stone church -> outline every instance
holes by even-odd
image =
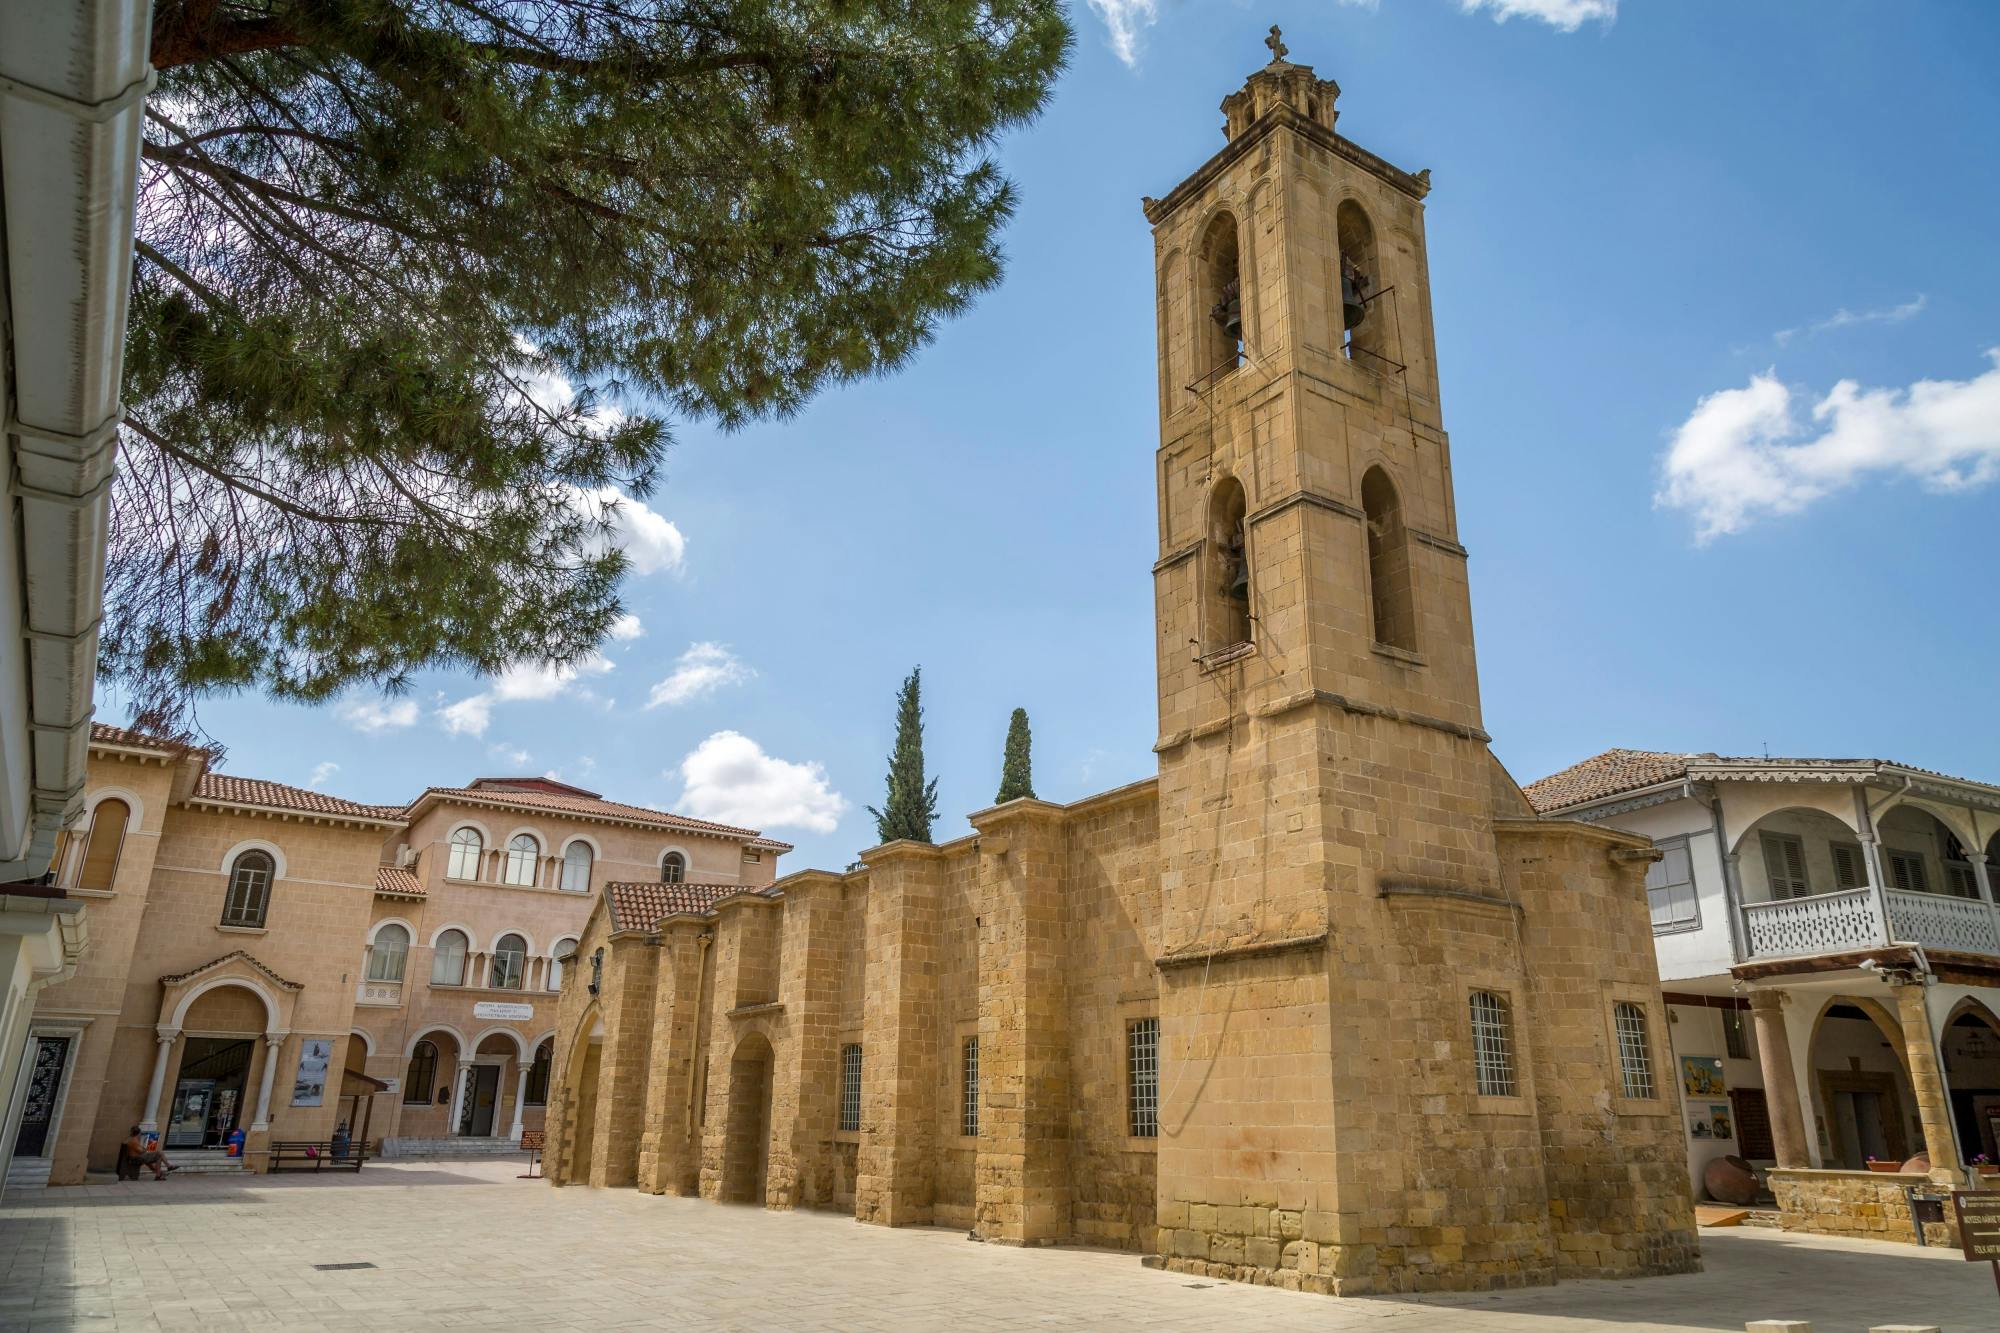
[[[972,814],[973,835],[941,845],[884,844],[846,873],[795,872],[766,887],[610,884],[593,909],[560,999],[547,1156],[553,1181],[841,1211],[877,1225],[950,1225],[993,1243],[1119,1246],[1173,1270],[1335,1294],[1473,1289],[1687,1271],[1698,1264],[1644,879],[1657,854],[1642,836],[1534,816],[1482,730],[1466,571],[1439,397],[1423,219],[1428,174],[1403,171],[1338,133],[1337,84],[1288,59],[1273,29],[1273,59],[1224,101],[1226,146],[1145,211],[1154,233],[1159,350],[1158,777],[1066,805],[1022,799]]]

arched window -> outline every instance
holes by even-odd
[[[431,979],[433,985],[458,986],[464,984],[468,942],[466,934],[453,928],[442,933],[434,944]]]
[[[663,856],[661,864],[661,882],[671,884],[681,883],[686,879],[687,859],[681,852],[668,852]]]
[[[563,855],[561,885],[562,890],[579,893],[588,891],[593,860],[591,845],[579,839],[570,843]]]
[[[1349,357],[1379,372],[1396,369],[1387,354],[1384,302],[1378,299],[1384,289],[1380,270],[1374,228],[1360,205],[1352,200],[1342,201],[1336,212],[1337,243],[1340,253],[1341,323],[1336,340]]]
[[[367,979],[371,981],[401,982],[404,977],[410,938],[410,932],[401,925],[392,923],[382,927],[375,936],[367,970]]]
[[[1470,997],[1470,1007],[1476,1092],[1482,1096],[1515,1096],[1516,1092],[1509,1007],[1505,999],[1491,992],[1473,991]]]
[[[1224,477],[1214,486],[1209,499],[1202,595],[1204,611],[1203,652],[1213,652],[1251,641],[1249,556],[1246,523],[1246,497],[1241,483],[1232,477]]]
[[[436,1081],[438,1064],[438,1052],[436,1046],[427,1039],[415,1044],[408,1064],[401,1098],[405,1105],[428,1105],[431,1101],[433,1087]]]
[[[543,1040],[537,1048],[530,1067],[523,1099],[523,1105],[546,1105],[548,1086],[551,1073],[553,1038]]]
[[[1417,645],[1409,547],[1397,492],[1385,472],[1379,467],[1370,469],[1363,479],[1362,498],[1365,515],[1369,584],[1375,642],[1414,652]]]
[[[275,865],[272,857],[264,851],[253,849],[241,853],[232,864],[221,924],[226,926],[262,928],[266,920]]]
[[[447,877],[460,880],[476,880],[480,878],[480,866],[483,850],[483,839],[478,830],[471,828],[461,828],[451,833]]]
[[[1614,1023],[1618,1048],[1621,1089],[1626,1098],[1653,1098],[1655,1092],[1645,1012],[1639,1005],[1629,1002],[1619,1002],[1614,1007]]]
[[[524,833],[515,835],[509,842],[504,859],[503,882],[516,886],[534,886],[537,882],[541,848],[537,839],[531,834]]]
[[[560,991],[563,976],[568,965],[574,957],[579,943],[574,938],[558,940],[551,950],[551,961],[547,973],[546,988],[551,991]]]
[[[75,886],[86,890],[109,891],[113,888],[123,840],[131,812],[128,803],[115,798],[108,798],[98,803],[93,813]]]
[[[1224,212],[1212,220],[1202,238],[1196,269],[1200,284],[1197,291],[1198,328],[1196,346],[1206,350],[1197,357],[1197,372],[1205,377],[1239,364],[1243,350],[1243,295],[1239,267],[1236,219]]]
[[[501,937],[494,947],[489,976],[489,985],[494,988],[509,989],[521,989],[523,981],[527,951],[525,940],[520,935],[511,933]]]

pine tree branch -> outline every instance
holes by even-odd
[[[338,526],[384,527],[397,525],[395,520],[373,515],[333,512],[309,508],[263,487],[255,479],[221,469],[179,447],[137,418],[128,414],[122,423],[151,443],[163,453],[190,468],[213,478],[234,494],[251,496],[281,512],[303,521]]]

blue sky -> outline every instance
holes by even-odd
[[[1264,60],[1267,25],[1282,22],[1292,58],[1342,83],[1340,131],[1403,167],[1433,169],[1428,221],[1444,402],[1471,571],[1486,717],[1498,754],[1524,782],[1607,746],[1888,757],[2000,781],[1992,684],[2000,627],[1989,588],[2000,501],[2000,273],[1991,259],[2000,207],[1999,9],[1984,4],[1756,3],[1716,0],[1395,0],[1274,4],[1104,2],[1076,8],[1077,54],[1044,119],[997,149],[1021,193],[1005,281],[900,375],[827,394],[795,420],[727,435],[685,422],[635,549],[646,569],[626,590],[638,633],[607,645],[603,669],[565,680],[528,672],[501,683],[434,674],[398,701],[363,694],[319,710],[241,698],[204,704],[203,725],[230,747],[226,769],[384,802],[483,774],[550,771],[619,799],[756,824],[800,845],[782,868],[843,865],[872,842],[899,679],[924,665],[930,769],[941,779],[941,840],[993,797],[1009,710],[1031,711],[1039,794],[1064,801],[1152,774],[1155,708],[1150,565],[1156,554],[1152,455],[1157,443],[1150,240],[1138,199],[1163,193],[1221,146],[1219,101]]]

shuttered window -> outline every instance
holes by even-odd
[[[1975,872],[1969,864],[1958,864],[1946,863],[1945,870],[1948,893],[1963,898],[1977,900],[1979,896]]]
[[[1888,850],[1886,854],[1887,866],[1886,871],[1890,886],[1896,889],[1911,892],[1930,892],[1924,859],[1918,854]]]
[[[1760,840],[1771,896],[1774,900],[1810,896],[1812,892],[1806,874],[1803,844],[1796,836],[1771,833],[1763,833]]]
[[[1697,924],[1699,917],[1688,844],[1685,838],[1663,840],[1659,845],[1663,857],[1648,868],[1647,890],[1653,925],[1656,930]]]
[[[1863,854],[1859,844],[1834,843],[1830,847],[1834,869],[1836,889],[1845,890],[1866,887],[1867,878]]]

